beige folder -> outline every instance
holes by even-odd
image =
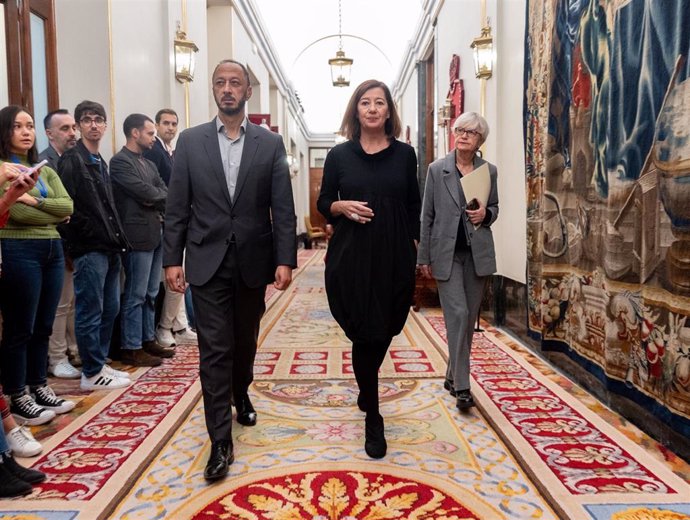
[[[468,204],[474,197],[486,207],[491,187],[491,181],[488,163],[485,163],[480,166],[468,174],[461,177],[460,182]],[[476,230],[480,226],[474,226]]]

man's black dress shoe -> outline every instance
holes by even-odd
[[[461,390],[456,392],[457,397],[456,404],[457,408],[462,411],[475,406],[473,398],[469,390]]]
[[[247,426],[252,426],[256,425],[257,419],[257,414],[247,394],[239,398],[235,398],[235,403],[237,414],[237,422],[242,425]]]
[[[204,471],[204,476],[206,480],[212,481],[220,479],[226,476],[228,472],[229,466],[234,460],[233,445],[228,441],[216,441],[212,443],[210,456]]]
[[[447,390],[452,397],[456,397],[456,392],[453,387],[453,382],[447,379],[444,382],[444,389]]]

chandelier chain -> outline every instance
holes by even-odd
[[[338,7],[339,25],[339,29],[338,33],[339,37],[339,50],[342,50],[342,15],[341,4],[341,0],[338,0]]]

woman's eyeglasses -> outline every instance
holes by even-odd
[[[470,130],[462,128],[454,128],[454,133],[459,136],[463,135],[463,134],[468,136],[471,137],[475,137],[480,135],[480,132],[479,132],[475,130]]]

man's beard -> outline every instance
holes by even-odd
[[[246,103],[246,99],[241,99],[243,100],[239,101],[237,107],[233,108],[226,108],[222,107],[220,103],[217,102],[217,106],[222,113],[228,116],[234,116],[242,112],[243,112]]]

